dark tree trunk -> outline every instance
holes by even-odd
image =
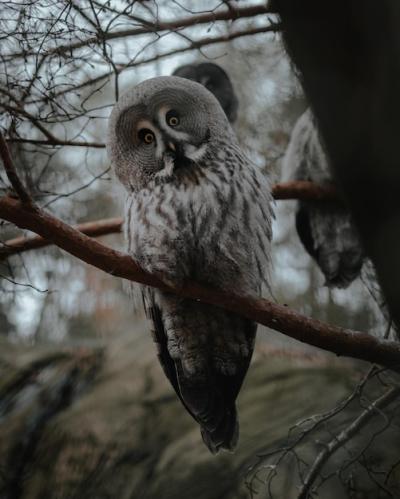
[[[331,2],[316,0],[274,0],[274,7],[281,17],[283,33],[288,52],[299,72],[300,79],[318,122],[336,176],[355,218],[367,251],[375,264],[393,316],[400,325],[400,267],[399,263],[400,247],[400,161],[399,157],[400,125],[400,2],[391,0],[374,1],[342,0]]]

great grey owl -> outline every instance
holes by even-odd
[[[271,234],[271,189],[268,181],[244,155],[221,107],[213,95],[200,84],[178,77],[156,77],[143,82],[124,94],[114,108],[109,121],[108,152],[117,176],[127,190],[125,231],[129,253],[144,268],[165,282],[179,287],[186,280],[194,280],[208,286],[245,295],[260,296],[262,284],[268,284],[268,274]],[[203,440],[213,454],[220,449],[233,449],[237,441],[238,431],[235,402],[249,365],[255,340],[256,323],[216,307],[185,299],[143,286],[142,291],[145,310],[153,325],[153,336],[158,348],[158,356],[165,373],[186,409],[200,425]]]
[[[346,288],[360,273],[364,258],[364,252],[350,213],[346,208],[335,202],[322,202],[300,201],[298,205],[296,216],[296,226],[299,237],[308,253],[314,258],[324,275],[328,286],[333,287]],[[321,184],[333,184],[333,177],[311,111],[307,110],[299,119],[294,127],[288,147],[283,160],[282,170],[284,180],[308,180]]]
[[[185,78],[199,83],[206,87],[217,99],[231,123],[235,122],[237,118],[238,104],[238,100],[231,81],[227,73],[218,65],[214,63],[204,62],[206,63],[189,64],[178,67],[173,73],[173,75]]]
[[[377,304],[386,322],[391,324],[391,318],[378,279],[375,269],[370,259],[365,255],[359,235],[349,211],[339,203],[331,202],[318,202],[302,201],[298,203],[296,218],[296,226],[299,237],[308,253],[315,259],[326,279],[326,284],[330,287],[346,288],[358,277],[360,277],[373,299]],[[322,145],[320,136],[311,110],[307,109],[301,116],[295,124],[287,150],[283,159],[282,170],[282,180],[308,180],[321,184],[334,184],[334,180],[327,156]],[[399,334],[393,325],[392,337],[398,338]]]

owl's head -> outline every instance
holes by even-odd
[[[107,149],[111,162],[120,181],[131,192],[147,186],[156,177],[164,174],[172,179],[176,170],[191,169],[193,165],[206,162],[207,158],[216,157],[223,143],[235,142],[235,138],[226,116],[216,98],[201,84],[178,77],[169,76],[149,79],[136,86],[123,95],[112,111],[109,124]]]
[[[208,89],[216,97],[231,123],[235,122],[237,118],[238,104],[238,99],[236,95],[231,81],[228,75],[222,67],[214,63],[208,62],[204,62],[196,64],[191,64],[183,65],[174,70],[173,75],[185,78],[200,83]]]

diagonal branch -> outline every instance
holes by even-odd
[[[26,139],[10,137],[6,142],[23,143],[27,143],[52,146],[70,146],[85,147],[104,148],[106,144],[102,143],[83,141],[64,140],[60,139],[55,136],[43,126],[39,119],[29,113],[21,106],[15,107],[8,105],[4,103],[0,103],[0,106],[9,112],[13,116],[17,116],[21,115],[28,119],[48,140],[42,140]]]
[[[400,393],[400,386],[395,386],[386,391],[385,393],[375,400],[353,421],[329,442],[318,455],[310,468],[298,494],[297,499],[308,499],[310,490],[315,480],[328,460],[338,449],[342,447],[365,426],[366,426],[373,417],[380,413],[381,410],[397,399]]]
[[[52,242],[38,235],[28,237],[20,236],[6,241],[0,248],[0,261],[1,261],[12,255],[19,254],[26,251],[45,247],[52,244]],[[91,237],[97,237],[108,234],[119,233],[122,229],[123,219],[119,217],[113,218],[105,219],[82,223],[75,226],[75,229]]]
[[[166,285],[155,276],[144,271],[130,256],[103,245],[78,231],[67,224],[38,208],[34,210],[17,200],[10,197],[2,197],[0,201],[0,217],[13,223],[21,228],[33,231],[85,262],[113,275],[180,295],[184,297],[221,307],[246,317],[298,340],[334,353],[384,365],[384,366],[397,369],[400,364],[400,344],[386,340],[380,340],[367,334],[331,325],[302,315],[286,307],[273,303],[269,300],[235,295],[218,290],[205,287],[193,282],[187,282],[181,289],[174,289]]]
[[[198,40],[191,41],[188,46],[172,49],[159,54],[138,60],[135,57],[127,63],[116,63],[116,68],[119,74],[126,69],[130,69],[144,65],[167,58],[195,50],[198,50],[204,47],[221,43],[225,43],[238,38],[256,35],[271,32],[277,32],[280,25],[274,24],[264,26],[258,26],[233,32],[226,34],[215,36],[205,37]],[[75,83],[62,90],[58,91],[52,98],[56,99],[61,96],[74,92],[75,93],[84,88],[104,82],[108,79],[116,72],[112,69],[94,77],[92,76],[81,83]],[[43,98],[29,100],[28,104],[42,102]]]
[[[292,181],[274,185],[272,190],[275,200],[284,200],[295,199],[322,202],[338,201],[338,194],[333,186],[323,186],[307,181]],[[39,236],[35,236],[25,237],[21,236],[9,240],[0,245],[0,261],[5,259],[12,255],[21,253],[29,250],[36,249],[48,246],[52,242]],[[96,237],[108,234],[117,233],[121,231],[123,222],[122,218],[112,218],[83,223],[75,226],[75,229],[91,237]]]
[[[102,33],[102,39],[97,35],[69,44],[58,46],[47,51],[46,56],[57,54],[71,53],[75,50],[83,47],[96,45],[107,41],[143,35],[149,33],[154,33],[166,31],[172,31],[189,27],[212,23],[219,21],[233,21],[240,18],[250,18],[271,13],[271,10],[266,6],[261,5],[257,6],[252,6],[234,9],[229,9],[219,12],[211,12],[200,14],[196,16],[192,15],[188,17],[169,21],[148,22],[141,20],[146,25],[141,27]],[[34,55],[37,53],[33,51],[31,52],[5,54],[5,58],[16,59]]]
[[[32,199],[30,195],[26,190],[21,181],[18,175],[10,155],[10,153],[1,131],[0,132],[0,157],[2,158],[5,170],[8,178],[17,195],[18,195],[22,202],[30,204],[32,203]]]

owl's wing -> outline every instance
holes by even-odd
[[[326,278],[326,285],[330,287],[346,288],[355,279],[359,276],[364,260],[364,254],[360,240],[349,213],[342,208],[336,205],[323,206],[311,203],[300,202],[296,215],[296,228],[300,239],[308,253],[314,258]]]
[[[216,453],[221,448],[231,450],[235,447],[238,436],[238,427],[235,402],[248,368],[252,354],[257,324],[239,317],[240,328],[245,329],[242,333],[247,349],[244,355],[234,355],[234,372],[229,373],[222,371],[215,367],[215,353],[206,344],[190,352],[195,357],[194,364],[203,364],[204,368],[188,367],[183,359],[177,355],[171,356],[168,335],[171,329],[166,324],[166,317],[167,313],[157,302],[157,291],[145,287],[143,294],[143,298],[146,314],[153,324],[153,337],[157,347],[159,360],[166,375],[185,408],[200,425],[203,439],[211,452]],[[204,332],[195,327],[199,324],[199,314],[204,321],[213,321],[213,315],[214,307],[208,307],[207,318],[203,313],[195,310],[193,315],[197,315],[192,324],[191,335],[200,335]],[[227,341],[227,350],[231,348],[230,341],[234,341],[235,330],[231,332],[231,337],[221,338]],[[222,314],[229,315],[230,319],[233,315],[217,310],[216,323]],[[178,337],[189,332],[178,331],[172,333]],[[186,300],[187,304],[193,309],[194,303]],[[220,327],[224,327],[223,319]],[[221,358],[226,353],[222,351]],[[201,307],[204,305],[196,304]]]

